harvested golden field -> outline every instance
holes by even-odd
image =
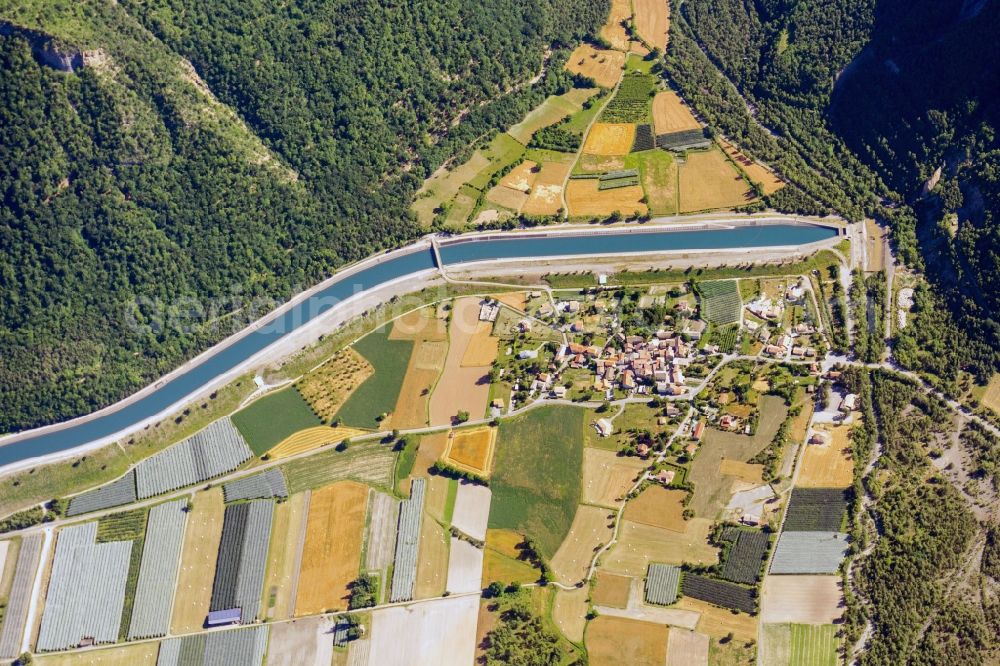
[[[666,90],[657,93],[653,99],[652,112],[654,123],[654,130],[657,135],[687,130],[698,129],[702,126],[693,115],[691,110],[673,90]]]
[[[586,216],[599,217],[609,215],[617,211],[625,215],[641,214],[647,211],[646,205],[642,202],[643,192],[641,186],[632,186],[600,191],[598,180],[594,179],[578,179],[569,181],[566,194],[568,208],[570,216]]]
[[[464,367],[462,362],[467,348],[478,327],[479,298],[457,298],[453,304],[453,317],[450,328],[450,344],[443,373],[430,398],[430,420],[432,425],[446,425],[455,423],[458,411],[467,411],[472,419],[482,418],[486,411],[489,393],[489,366]]]
[[[734,614],[731,610],[714,606],[706,602],[689,597],[681,597],[674,607],[681,610],[695,611],[701,614],[696,630],[713,638],[721,638],[732,632],[735,640],[744,642],[755,641],[757,637],[757,617],[742,613]]]
[[[469,341],[461,362],[462,367],[481,367],[491,365],[496,359],[498,351],[499,339],[492,335],[493,323],[485,321],[478,321],[476,327],[475,332]]]
[[[333,609],[346,610],[350,583],[358,578],[369,493],[366,485],[351,481],[340,481],[312,493],[307,520],[307,531],[303,554],[294,615],[310,615]]]
[[[324,426],[316,426],[299,431],[291,435],[268,452],[269,459],[280,459],[292,456],[343,440],[356,437],[365,434],[370,431],[362,429],[343,426],[334,427]]]
[[[989,381],[981,399],[981,403],[989,409],[1000,415],[1000,373],[995,373]]]
[[[622,51],[628,51],[630,47],[630,40],[623,24],[632,18],[631,0],[612,0],[610,13],[606,22],[600,29],[600,36],[610,44],[611,48]]]
[[[629,153],[634,142],[636,127],[635,123],[604,123],[598,122],[593,125],[583,145],[583,154],[607,156],[625,155]]]
[[[389,340],[410,340],[447,341],[447,323],[444,317],[438,317],[435,306],[428,306],[404,314],[394,320],[392,328],[388,337]]]
[[[526,292],[508,292],[494,295],[490,297],[520,312],[523,312],[525,308],[527,300],[527,296]]]
[[[709,666],[710,638],[704,634],[677,627],[671,627],[669,632],[667,666]],[[725,661],[717,656],[715,663],[722,664],[737,663],[735,662]]]
[[[301,548],[305,534],[307,508],[306,493],[298,493],[275,506],[271,541],[268,557],[267,571],[264,588],[263,606],[267,620],[283,620],[292,617],[294,596],[297,585],[296,573],[301,553]]]
[[[563,185],[571,168],[571,164],[564,162],[546,162],[541,163],[541,170],[537,175],[533,187],[521,212],[527,215],[555,215],[562,207],[562,199]]]
[[[215,487],[209,490],[195,493],[187,522],[171,622],[171,634],[187,633],[201,630],[209,610],[216,563],[223,525],[224,507],[222,487]]]
[[[598,88],[573,88],[561,95],[548,97],[537,107],[530,112],[522,121],[510,128],[507,133],[522,144],[527,145],[535,133],[540,129],[557,123],[581,109],[584,102],[598,92]]]
[[[625,520],[683,533],[688,529],[690,521],[685,521],[683,517],[684,506],[683,501],[687,494],[687,491],[667,489],[657,483],[648,487],[637,497],[628,503],[624,513]]]
[[[755,200],[754,194],[742,176],[718,149],[713,149],[706,151],[688,152],[686,162],[679,167],[680,199],[680,212],[684,213],[723,208],[733,208],[749,204]]]
[[[747,463],[731,459],[722,459],[719,464],[719,474],[725,476],[732,476],[742,481],[756,485],[763,483],[762,477],[763,465]]]
[[[843,583],[840,575],[781,575],[766,577],[763,587],[761,609],[761,622],[772,623],[828,624],[838,622],[844,613]]]
[[[601,566],[631,576],[645,576],[648,564],[654,562],[679,565],[685,562],[693,564],[714,564],[718,562],[718,549],[708,543],[708,539],[712,524],[710,520],[696,518],[689,521],[687,530],[682,533],[624,520],[616,544],[603,558]]]
[[[525,160],[513,169],[499,181],[499,185],[526,193],[532,189],[538,169],[538,164],[530,160]]]
[[[574,74],[579,74],[591,78],[600,86],[604,88],[614,88],[622,73],[625,61],[626,54],[620,51],[597,49],[588,44],[581,44],[572,53],[566,63],[565,69]]]
[[[323,364],[300,379],[295,386],[323,422],[329,422],[354,390],[372,374],[375,370],[368,361],[350,347],[339,351]]]
[[[419,548],[416,581],[414,591],[414,599],[428,598],[439,596],[445,592],[448,575],[449,547],[450,538],[442,526],[425,514],[422,518]]]
[[[610,616],[599,616],[589,623],[586,632],[586,643],[589,666],[616,666],[627,663],[631,666],[663,666],[666,662],[668,628],[663,625]]]
[[[881,226],[871,219],[865,219],[865,229],[868,242],[867,252],[868,260],[867,270],[871,271],[880,271],[885,270],[885,254],[887,239],[889,232],[886,227]]]
[[[443,166],[424,182],[418,191],[412,207],[420,223],[425,226],[430,226],[435,214],[434,210],[457,195],[462,185],[471,179],[490,164],[490,159],[483,154],[481,150],[476,150],[466,162],[449,171]]]
[[[600,173],[608,171],[620,170],[625,168],[625,161],[623,156],[616,156],[587,155],[581,155],[575,167],[579,171],[591,173]]]
[[[792,421],[789,428],[789,437],[790,441],[796,444],[800,444],[806,440],[809,424],[812,418],[815,406],[814,400],[805,400],[800,403],[801,409],[799,413]]]
[[[759,183],[762,187],[765,195],[772,194],[786,185],[771,171],[742,152],[738,147],[721,138],[719,142],[725,152],[753,182]]]
[[[516,548],[524,539],[521,535],[513,531],[504,529],[487,529],[483,579],[485,584],[494,581],[523,583],[536,582],[539,578],[540,572],[530,564],[521,558],[522,552]]]
[[[41,655],[35,656],[32,663],[42,666],[155,666],[157,662],[159,643],[151,641],[129,645],[65,654]]]
[[[854,474],[850,435],[853,426],[847,425],[828,426],[818,425],[816,431],[828,433],[831,439],[829,443],[820,445],[806,443],[800,470],[796,482],[796,486],[824,488],[847,488],[853,484]]]
[[[450,442],[446,455],[447,461],[458,467],[466,469],[480,475],[488,476],[492,466],[496,437],[496,429],[486,427],[455,432]]]
[[[611,512],[607,509],[579,504],[570,529],[551,562],[552,571],[559,582],[566,584],[573,584],[585,578],[597,549],[600,545],[608,542],[612,535]]]
[[[610,573],[603,571],[598,571],[596,578],[596,584],[592,596],[592,603],[595,605],[608,606],[616,608],[625,608],[628,604],[633,578],[628,576]]]
[[[445,514],[449,491],[449,479],[439,475],[431,475],[426,477],[425,496],[425,511],[436,520],[445,522]]]
[[[587,601],[588,591],[587,586],[570,590],[562,589],[557,589],[552,608],[552,618],[557,627],[568,640],[577,643],[582,642],[587,621],[586,616],[590,607]]]
[[[669,19],[669,3],[665,0],[634,0],[635,15],[634,22],[636,31],[641,38],[653,48],[657,48],[665,53],[668,39]]]
[[[516,212],[520,212],[527,201],[529,195],[524,191],[514,189],[498,184],[489,190],[486,196],[487,201],[498,206],[512,210]]]
[[[431,390],[443,370],[448,350],[448,343],[444,341],[433,341],[417,340],[413,349],[392,416],[392,423],[395,428],[406,429],[422,427],[428,425],[428,408]]]
[[[622,497],[631,489],[637,477],[647,464],[638,458],[619,456],[612,451],[587,447],[584,450],[582,502],[610,507],[618,506]]]

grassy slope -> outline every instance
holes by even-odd
[[[243,435],[251,449],[257,456],[261,455],[296,431],[322,424],[320,420],[294,387],[265,396],[233,415],[232,421]]]
[[[489,528],[505,528],[518,531],[534,538],[547,558],[553,556],[570,528],[581,493],[580,487],[583,452],[581,432],[583,411],[570,406],[550,406],[534,410],[522,416],[501,423],[498,438],[495,471],[491,484],[493,495],[489,523]]]
[[[384,413],[389,413],[395,408],[414,344],[412,340],[389,340],[390,326],[385,326],[374,331],[355,344],[354,348],[371,363],[375,372],[355,390],[337,413],[337,417],[346,425],[369,428],[378,427],[377,418]]]

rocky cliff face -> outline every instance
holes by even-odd
[[[39,62],[54,69],[65,72],[72,72],[84,67],[84,55],[80,50],[60,43],[47,35],[6,22],[0,20],[0,35],[18,35],[29,41],[34,55]]]

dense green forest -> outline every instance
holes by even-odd
[[[892,226],[894,243],[902,261],[925,270],[936,290],[924,297],[915,325],[904,330],[897,341],[909,366],[936,377],[943,388],[951,388],[959,368],[967,368],[980,379],[988,377],[997,364],[1000,345],[1000,292],[991,287],[1000,275],[997,256],[1000,202],[1000,157],[996,133],[998,111],[1000,6],[995,2],[879,0],[757,0],[689,0],[674,7],[668,58],[671,77],[708,123],[732,137],[750,153],[773,164],[794,185],[770,197],[768,203],[779,209],[809,213],[838,212],[853,220],[869,215]],[[951,347],[944,356],[921,352],[936,340],[946,340]],[[940,183],[927,195],[922,186],[939,166],[945,166]],[[949,231],[948,215],[958,215],[958,232]]]
[[[568,47],[603,23],[609,3],[586,0],[488,0],[473,4],[452,0],[349,3],[335,0],[269,2],[168,0],[122,3],[0,0],[0,18],[17,28],[0,37],[0,186],[5,196],[0,218],[0,432],[35,426],[92,411],[125,396],[265,312],[275,303],[331,274],[338,266],[419,234],[406,208],[425,175],[498,127],[510,126],[547,95],[573,85],[562,69]],[[84,65],[69,73],[40,62],[50,39]],[[528,86],[547,61],[544,77]]]

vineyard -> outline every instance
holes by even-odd
[[[242,622],[249,622],[255,619],[260,609],[261,592],[267,559],[273,513],[273,503],[268,500],[255,500],[247,503],[230,505],[226,507],[221,541],[218,554],[210,607],[212,611],[229,609],[239,607],[242,611]]]
[[[74,516],[133,503],[137,500],[135,470],[133,469],[124,476],[113,482],[104,486],[71,498],[67,512],[67,516]]]
[[[715,579],[695,574],[686,573],[682,580],[682,588],[683,594],[718,606],[753,614],[756,610],[756,595],[754,589]]]
[[[730,353],[734,351],[737,345],[739,330],[739,325],[727,325],[714,328],[711,333],[709,340],[709,344],[717,345],[721,353]]]
[[[738,323],[741,318],[742,303],[739,294],[738,283],[734,280],[719,280],[717,281],[701,282],[697,283],[696,288],[701,298],[701,305],[702,317],[711,323],[719,326]]]
[[[396,549],[390,599],[391,602],[408,601],[412,599],[416,578],[420,531],[424,501],[425,479],[414,479],[411,486],[411,497],[401,503],[400,507]]]
[[[711,145],[711,141],[705,135],[704,130],[699,128],[657,135],[656,142],[657,147],[678,152],[682,152],[689,149],[696,148],[706,148]]]
[[[185,440],[139,463],[135,468],[138,499],[144,499],[213,478],[234,469],[251,457],[253,453],[228,417],[212,422],[208,427]]]
[[[20,653],[21,644],[30,604],[35,573],[39,563],[43,537],[41,533],[25,536],[22,540],[16,563],[14,577],[0,628],[0,659],[12,659]]]
[[[171,610],[187,516],[185,500],[178,500],[159,505],[150,510],[145,539],[127,635],[129,640],[162,636],[168,632]]]
[[[649,565],[645,585],[645,600],[649,603],[661,605],[669,605],[674,603],[677,599],[681,578],[681,571],[679,567],[653,563]]]
[[[655,149],[656,145],[656,140],[651,125],[647,124],[639,124],[636,129],[636,133],[631,152],[638,152]]]
[[[770,574],[833,574],[837,572],[841,562],[846,555],[849,547],[847,535],[839,532],[820,532],[816,531],[800,532],[783,531],[779,539],[770,570]]]
[[[242,478],[223,485],[224,501],[228,503],[241,500],[260,499],[283,498],[288,497],[288,492],[284,476],[281,470],[276,468],[268,470],[260,474]]]
[[[733,582],[748,584],[754,584],[759,578],[769,545],[769,536],[762,531],[754,529],[728,528],[722,539],[732,542],[722,568],[721,577]]]
[[[617,94],[604,110],[601,122],[617,123],[648,122],[652,99],[655,93],[656,81],[654,77],[645,73],[633,72],[624,76],[620,84]]]
[[[848,502],[846,489],[794,488],[782,529],[793,532],[802,531],[840,532],[842,528]]]

